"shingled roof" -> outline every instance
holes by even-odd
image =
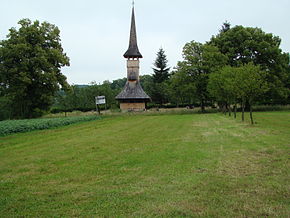
[[[123,89],[116,97],[117,100],[134,99],[141,99],[150,101],[151,100],[149,96],[145,93],[140,84],[138,80],[135,82],[129,82],[128,80],[124,88]]]
[[[143,57],[139,51],[137,44],[137,39],[136,30],[135,21],[134,6],[132,9],[131,25],[130,36],[129,43],[129,47],[127,51],[125,52],[124,57],[127,58],[141,58]]]

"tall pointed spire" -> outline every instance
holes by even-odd
[[[129,47],[127,51],[125,52],[124,57],[127,58],[142,58],[142,56],[140,52],[139,51],[137,44],[137,38],[136,29],[135,20],[134,7],[134,3],[132,9],[131,25],[130,36],[129,43]]]
[[[124,56],[127,60],[127,81],[123,89],[116,97],[120,104],[120,109],[123,111],[144,111],[146,108],[146,103],[152,100],[150,98],[143,90],[139,80],[139,62],[140,62],[139,58],[143,58],[138,48],[137,43],[136,28],[135,23],[134,4],[134,0],[133,2],[131,24],[131,26],[129,43],[129,47]]]

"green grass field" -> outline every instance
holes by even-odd
[[[254,114],[257,124],[253,126],[219,114],[153,115],[144,115],[120,116],[48,130],[16,134],[0,138],[0,217],[7,217],[186,217],[267,217],[290,217],[290,187],[289,158],[290,136],[290,112],[262,112]]]

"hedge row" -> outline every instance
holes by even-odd
[[[29,132],[35,130],[51,129],[52,128],[63,126],[79,122],[94,120],[100,119],[100,117],[96,116],[78,116],[76,117],[72,117],[52,118],[36,119],[14,120],[10,120],[0,121],[0,136],[4,136],[15,133],[25,132]]]

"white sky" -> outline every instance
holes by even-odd
[[[47,21],[59,27],[64,50],[70,58],[71,66],[62,69],[70,84],[87,84],[93,81],[101,83],[105,80],[111,80],[126,77],[126,62],[123,56],[128,47],[131,12],[131,0],[113,0],[109,1],[93,0],[0,0],[0,40],[5,39],[9,28],[17,26],[17,22],[24,17],[32,20]],[[224,21],[228,21],[233,25],[239,25],[262,28],[265,32],[269,32],[280,37],[282,41],[281,47],[284,52],[290,52],[290,14],[290,0],[167,0],[135,0],[135,9],[138,43],[139,50],[144,57],[141,61],[141,74],[152,74],[152,64],[160,47],[165,50],[170,66],[174,67],[178,61],[182,59],[181,52],[185,43],[194,40],[202,43],[209,40],[211,36],[216,34]]]

